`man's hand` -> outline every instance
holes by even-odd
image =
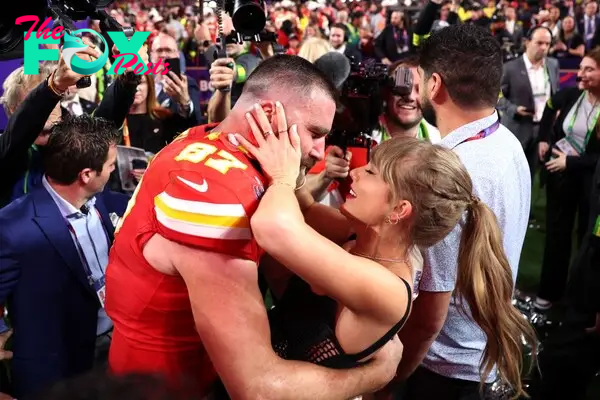
[[[229,87],[231,87],[235,79],[235,61],[231,58],[220,58],[222,59],[217,59],[213,62],[209,71],[210,75],[210,82],[213,88],[220,90]]]
[[[11,336],[13,332],[14,331],[10,330],[1,334],[0,335],[0,361],[12,359],[13,355],[12,351],[4,350],[4,348],[8,340]]]
[[[349,173],[350,167],[351,153],[347,151],[346,155],[342,149],[336,146],[332,146],[326,158],[326,177],[330,179],[343,179],[347,177]]]
[[[403,353],[403,345],[399,339],[398,335],[394,335],[392,339],[377,352],[369,364],[373,368],[378,368],[380,371],[378,375],[381,379],[379,383],[381,385],[375,390],[379,390],[384,387],[394,378]]]
[[[380,61],[385,65],[391,65],[392,63],[388,58],[384,58]]]
[[[181,106],[185,107],[189,104],[190,100],[188,89],[188,82],[185,73],[180,76],[171,71],[170,71],[163,81],[164,88],[169,97]]]
[[[146,170],[147,169],[132,169],[131,171],[131,175],[139,182],[144,174]]]
[[[544,161],[544,159],[549,149],[549,144],[546,142],[539,142],[538,147],[538,154],[540,161]]]
[[[62,92],[66,92],[69,87],[76,84],[80,79],[87,75],[81,75],[76,73],[69,68],[62,57],[62,52],[61,52],[58,66],[53,77],[53,83],[56,88]],[[88,59],[93,60],[99,58],[101,54],[93,43],[87,38],[83,38],[82,41],[90,47],[77,54],[82,59],[87,57]]]
[[[521,116],[533,116],[534,114],[532,112],[528,111],[526,107],[522,106],[518,106],[516,110],[516,113]]]

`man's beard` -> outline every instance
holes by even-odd
[[[406,121],[401,120],[397,115],[391,112],[387,112],[386,115],[388,119],[389,120],[395,125],[404,131],[408,131],[416,126],[420,123],[421,119],[422,118],[415,118],[414,120]]]
[[[431,103],[428,99],[421,99],[421,107],[423,118],[431,125],[435,127],[437,127],[437,118],[436,113]]]
[[[317,163],[317,160],[309,156],[303,156],[301,160],[301,166],[300,164],[301,169],[304,168],[308,171]]]

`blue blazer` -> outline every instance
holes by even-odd
[[[97,315],[100,305],[94,290],[87,284],[85,272],[65,220],[48,192],[41,186],[0,210],[0,304],[7,305],[10,321],[14,331],[12,342],[12,396],[20,398],[33,393],[66,378],[89,371],[93,367],[96,335]],[[104,192],[96,196],[96,206],[112,242],[114,231],[108,213],[124,214],[128,197],[117,193]]]

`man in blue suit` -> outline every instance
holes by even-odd
[[[45,173],[41,185],[0,211],[0,304],[8,308],[10,320],[14,333],[12,347],[12,395],[20,398],[36,392],[60,380],[86,372],[104,361],[95,354],[106,353],[110,341],[112,323],[103,310],[104,276],[110,247],[113,239],[115,215],[123,215],[127,200],[126,196],[104,192],[104,187],[115,166],[119,134],[114,125],[105,120],[83,115],[60,122],[55,126],[43,154]]]

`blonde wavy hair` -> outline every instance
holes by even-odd
[[[299,51],[298,56],[303,58],[313,63],[319,58],[330,51],[331,51],[331,47],[328,41],[324,39],[312,37],[305,40],[302,44]]]
[[[26,75],[24,72],[24,67],[19,67],[9,74],[3,83],[3,94],[0,98],[0,103],[3,107],[7,115],[10,116],[27,95],[49,75],[53,72],[56,67],[57,63],[53,62],[43,62],[39,64],[39,73],[34,75]]]
[[[431,247],[447,236],[461,220],[465,216],[458,258],[458,273],[454,296],[466,313],[465,300],[473,318],[487,336],[487,340],[480,369],[482,389],[486,378],[496,365],[501,378],[512,386],[516,392],[515,398],[525,394],[521,379],[523,363],[521,337],[536,347],[536,335],[532,327],[512,305],[513,281],[512,271],[503,248],[502,235],[495,215],[492,210],[474,196],[471,178],[457,155],[451,150],[412,138],[394,138],[379,145],[373,150],[372,162],[390,188],[390,200],[393,204],[400,199],[408,200],[413,206],[413,214],[409,222],[407,234],[413,245],[422,248]]]

